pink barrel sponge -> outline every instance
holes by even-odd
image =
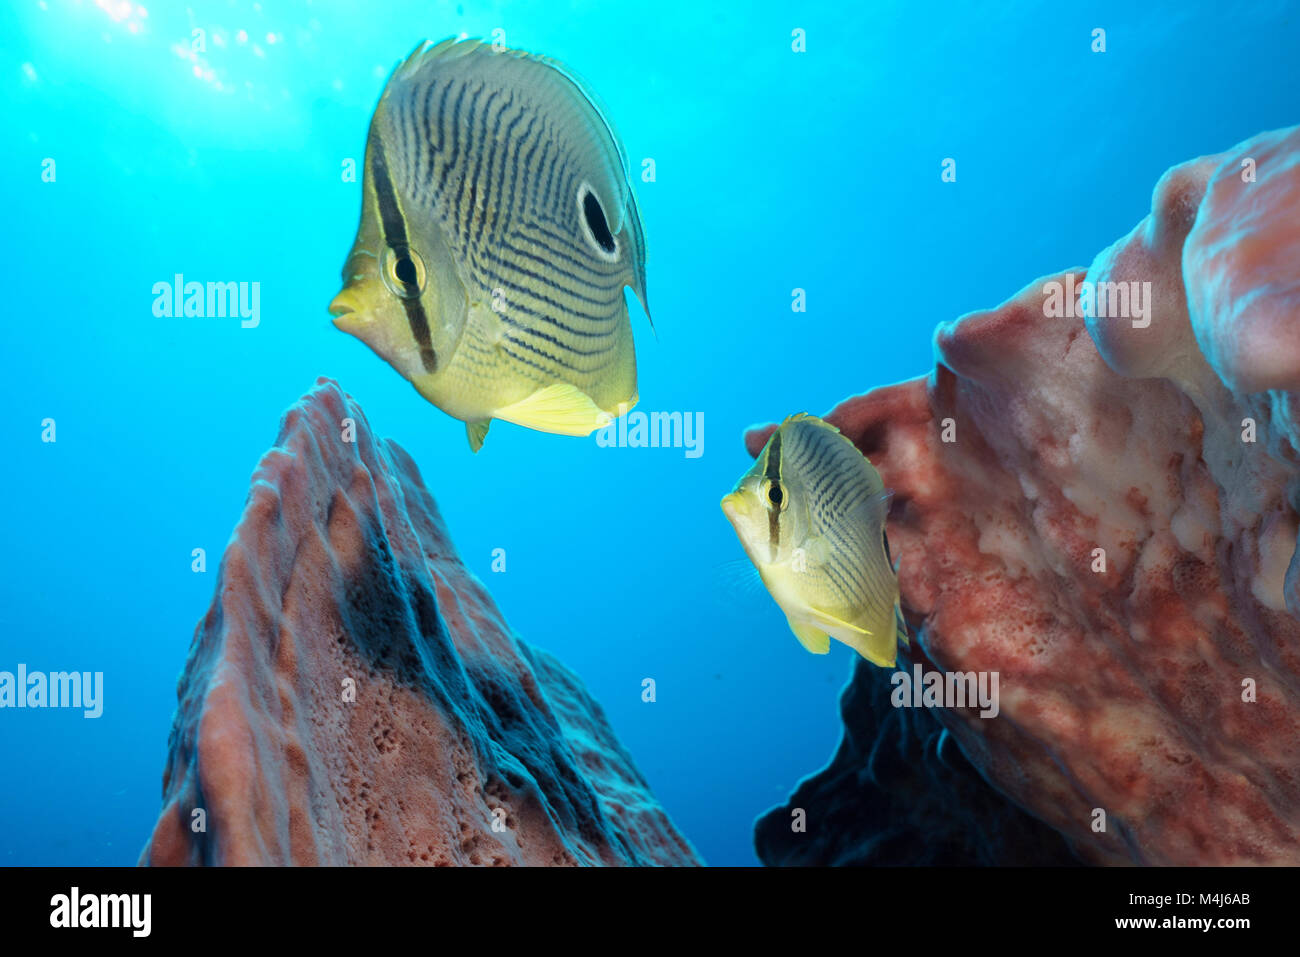
[[[1300,227],[1300,127],[1260,135],[1220,156],[1183,253],[1183,267],[1188,279],[1188,305],[1200,350],[1234,393],[1300,389]]]
[[[223,558],[214,603],[196,631],[182,678],[163,779],[163,810],[140,860],[147,864],[389,864],[448,865],[699,864],[699,858],[668,818],[582,683],[556,660],[514,637],[487,591],[462,563],[412,460],[398,445],[374,437],[360,408],[331,381],[321,380],[282,420],[279,439],[259,464],[243,515]]]
[[[1100,864],[1300,864],[1300,622],[1295,571],[1297,435],[1293,409],[1300,368],[1300,129],[1258,136],[1229,152],[1174,168],[1158,183],[1150,216],[1091,265],[1034,282],[1004,305],[941,326],[935,336],[937,364],[931,376],[850,398],[827,416],[872,460],[896,495],[887,529],[918,661],[946,672],[999,672],[1001,703],[995,719],[961,708],[934,712],[991,785],[1061,833],[1081,858]],[[842,809],[846,773],[822,774],[824,807]],[[1138,297],[1121,309],[1095,307],[1121,283]],[[816,789],[804,784],[810,832],[817,826]],[[855,681],[887,681],[888,674],[859,669]],[[760,449],[769,429],[746,435],[751,453]],[[1245,159],[1253,160],[1254,182],[1242,180]]]

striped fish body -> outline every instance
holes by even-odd
[[[790,417],[776,430],[752,467],[721,504],[769,592],[786,615],[791,629],[808,650],[820,654],[829,650],[829,637],[844,642],[876,666],[893,667],[899,633],[898,584],[884,535],[890,497],[876,469],[847,438],[819,418],[803,414]]]
[[[476,450],[492,418],[499,418],[544,431],[584,436],[633,406],[637,399],[635,352],[624,288],[629,286],[646,305],[644,234],[621,147],[612,127],[582,82],[555,61],[474,41],[449,41],[416,50],[391,76],[372,119],[367,143],[361,225],[344,269],[344,289],[330,306],[338,327],[361,338],[439,408],[466,422]]]

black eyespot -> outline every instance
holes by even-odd
[[[769,487],[768,494],[768,498],[772,505],[779,507],[783,500],[783,493],[781,487],[774,483]]]
[[[600,203],[595,194],[588,189],[582,199],[583,214],[591,236],[599,247],[607,253],[611,254],[616,251],[616,243],[609,229],[606,218]]]
[[[407,256],[402,256],[396,262],[394,268],[395,274],[399,281],[406,284],[413,285],[418,283],[418,275],[414,262]]]

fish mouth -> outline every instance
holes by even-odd
[[[721,508],[732,527],[746,555],[762,577],[764,565],[764,559],[753,551],[746,530],[751,507],[745,496],[739,491],[733,491],[721,499]]]
[[[336,295],[329,305],[328,310],[331,316],[338,317],[357,311],[354,299],[348,290],[345,289]]]
[[[348,289],[344,289],[329,304],[328,311],[332,318],[333,325],[341,331],[356,334],[363,321],[357,303]]]

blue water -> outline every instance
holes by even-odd
[[[1300,24],[1292,4],[1082,4],[987,4],[439,3],[386,4],[205,2],[145,4],[13,0],[0,10],[6,299],[0,330],[0,442],[6,522],[0,561],[0,669],[103,671],[105,713],[0,709],[0,864],[133,864],[155,821],[175,687],[195,625],[211,601],[219,556],[240,513],[252,468],[275,437],[279,414],[325,374],[359,399],[376,430],[403,443],[420,466],[462,553],[523,639],[552,651],[584,678],[675,821],[711,864],[754,864],[750,822],[829,756],[838,738],[837,696],[853,654],[837,642],[825,658],[803,652],[768,597],[719,589],[717,567],[742,555],[717,501],[747,466],[741,430],[801,410],[824,412],[846,395],[927,372],[933,326],[966,311],[995,305],[1040,275],[1087,262],[1146,213],[1152,186],[1167,166],[1300,120]],[[389,69],[421,39],[504,29],[505,43],[558,57],[584,76],[608,106],[635,169],[653,157],[657,181],[636,183],[648,235],[648,286],[657,337],[634,303],[642,409],[703,412],[705,454],[689,460],[680,449],[611,449],[497,423],[480,455],[469,455],[462,425],[430,406],[361,343],[333,329],[326,312],[357,225],[361,188],[340,176],[344,159],[361,157],[368,120]],[[154,318],[152,286],[174,277],[261,283],[260,321]],[[190,571],[193,548],[208,549],[208,572]],[[1107,29],[1107,52],[1090,51],[1094,26]],[[491,551],[506,548],[507,572],[491,572]],[[657,702],[641,701],[642,678],[657,680]],[[806,289],[807,313],[791,312],[793,288]],[[956,159],[957,182],[941,183],[940,163]],[[807,53],[791,52],[792,29],[806,30]],[[57,443],[41,442],[43,419],[56,420]],[[204,29],[206,53],[191,53],[193,28]]]

